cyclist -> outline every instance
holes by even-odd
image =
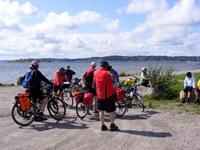
[[[62,66],[59,70],[55,71],[54,75],[53,84],[54,82],[53,91],[53,96],[56,96],[57,94],[59,97],[63,89],[63,81],[64,81],[68,82],[68,78],[64,75],[66,75],[66,72],[64,68]]]
[[[66,75],[70,83],[71,83],[71,80],[73,76],[73,75],[77,74],[72,70],[71,70],[69,65],[65,68],[67,68],[66,71]]]
[[[112,83],[115,78],[109,70],[108,71],[109,63],[106,61],[101,61],[101,65],[100,69],[94,72],[94,78],[93,87],[97,87],[96,88],[98,99],[98,108],[100,111],[101,130],[104,131],[108,130],[107,126],[104,123],[104,111],[107,111],[105,112],[110,113],[110,131],[117,131],[118,129],[118,127],[114,124],[115,116],[115,112],[116,108],[115,103],[115,99],[113,83]]]
[[[42,81],[43,81],[47,83],[52,85],[52,82],[47,79],[38,69],[39,68],[39,64],[37,60],[33,60],[30,67],[33,70],[32,81],[29,82],[30,88],[30,93],[33,98],[34,101],[37,101],[39,98],[39,101],[42,101],[41,107],[39,111],[39,117],[38,115],[35,119],[35,121],[39,121],[46,120],[48,119],[45,117],[44,118],[44,114],[43,112],[48,102],[48,100],[45,96],[44,98],[43,92],[40,90],[41,82]]]
[[[85,72],[82,76],[83,83],[84,83],[86,87],[94,96],[94,107],[95,111],[94,116],[97,116],[95,117],[99,116],[97,106],[97,97],[96,90],[92,87],[93,79],[94,75],[93,75],[96,70],[95,67],[96,69],[96,64],[97,63],[93,62],[91,63],[91,67],[87,70]]]

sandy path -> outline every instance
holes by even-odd
[[[0,149],[5,150],[24,150],[28,149],[37,150],[55,149],[84,150],[102,149],[109,150],[132,150],[130,149],[139,150],[180,150],[187,150],[191,149],[193,150],[200,149],[200,116],[179,114],[175,115],[164,113],[153,110],[148,110],[144,113],[139,112],[137,109],[132,109],[127,112],[123,118],[116,118],[116,123],[121,130],[117,132],[112,132],[108,131],[104,132],[100,131],[100,125],[99,118],[95,118],[92,116],[88,116],[83,120],[81,120],[77,117],[74,109],[67,110],[67,115],[62,121],[58,122],[49,117],[48,112],[45,112],[49,120],[42,122],[33,122],[30,126],[21,128],[16,124],[13,121],[10,114],[12,106],[13,98],[19,92],[23,91],[22,87],[15,86],[13,87],[0,87],[0,110],[1,114],[0,129]],[[106,118],[106,125],[109,126],[109,120],[107,115]]]

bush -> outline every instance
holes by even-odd
[[[178,81],[175,77],[174,79],[172,74],[174,70],[174,69],[170,67],[169,68],[160,66],[160,68],[157,63],[154,67],[150,66],[149,69],[149,74],[152,78],[155,86],[159,91],[158,95],[153,98],[160,99],[158,98],[167,99],[172,99],[178,96],[178,91],[172,88],[172,85],[174,85],[178,83]]]

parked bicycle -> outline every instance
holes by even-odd
[[[141,97],[138,95],[137,90],[137,80],[136,78],[134,82],[131,86],[127,87],[128,88],[124,90],[124,101],[120,102],[116,102],[116,104],[117,110],[115,112],[116,116],[120,117],[124,115],[127,110],[128,112],[128,109],[133,107],[136,103],[136,105],[140,111],[144,112],[145,110],[145,106],[143,102]]]
[[[63,101],[67,109],[68,107],[69,109],[73,107],[74,102],[73,95],[74,93],[82,90],[83,89],[81,84],[80,83],[81,79],[75,78],[73,79],[72,79],[71,83],[67,82],[64,82],[64,83],[63,87],[64,86],[63,90],[61,94],[61,98]]]
[[[76,98],[76,113],[78,117],[82,119],[87,115],[91,114],[90,112],[94,113],[93,98],[93,97],[92,93],[90,93],[83,91],[78,91],[80,92],[76,92],[74,95],[75,100]]]
[[[13,107],[11,111],[12,118],[16,124],[20,125],[21,126],[27,126],[31,124],[39,114],[38,113],[40,109],[41,104],[39,101],[35,102],[28,92],[26,92],[24,93],[18,94],[15,98],[14,106]],[[46,97],[47,95],[48,101],[47,108],[49,113],[52,118],[59,121],[65,117],[66,111],[64,104],[61,99],[60,99],[57,97],[53,98],[52,95],[52,88],[50,85],[43,83],[42,86],[43,86],[41,89],[43,92]]]

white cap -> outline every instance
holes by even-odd
[[[95,62],[91,62],[91,66],[94,67],[96,67],[96,63]]]

